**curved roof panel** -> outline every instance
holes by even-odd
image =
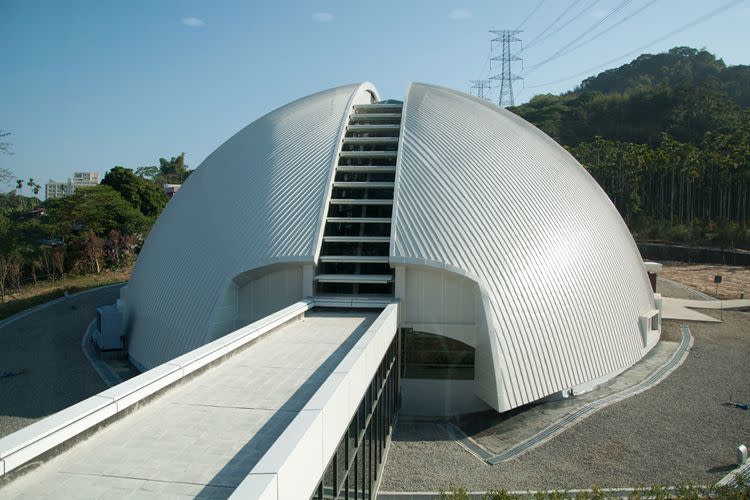
[[[318,243],[322,212],[329,189],[332,167],[351,100],[360,86],[350,85],[321,92],[290,103],[258,119],[236,134],[209,156],[188,179],[160,216],[146,241],[124,296],[128,314],[129,355],[147,369],[208,342],[207,321],[227,281],[241,272],[278,262],[299,262],[313,264]]]
[[[416,264],[453,271],[477,281],[482,292],[491,346],[496,346],[495,365],[498,400],[492,405],[501,410],[511,408],[627,367],[642,357],[644,349],[638,323],[638,316],[654,309],[653,297],[636,245],[615,207],[591,176],[565,150],[533,126],[509,112],[480,99],[444,88],[417,83],[410,85],[405,106],[395,196],[390,257],[392,265]]]

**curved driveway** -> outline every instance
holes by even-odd
[[[7,435],[39,419],[80,401],[103,390],[107,387],[85,357],[81,348],[81,341],[86,328],[94,317],[98,306],[114,303],[118,298],[120,285],[98,288],[72,295],[51,305],[34,310],[16,320],[0,322],[0,372],[24,370],[19,376],[0,378],[0,437]]]

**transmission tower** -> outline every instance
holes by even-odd
[[[499,80],[499,91],[498,104],[502,107],[514,105],[512,82],[522,78],[511,71],[513,62],[522,60],[512,50],[514,45],[522,41],[516,35],[522,32],[519,30],[492,30],[489,32],[496,36],[491,39],[491,55],[497,53],[499,48],[499,55],[495,55],[490,58],[490,67],[492,72],[494,62],[495,68],[499,61],[500,67],[500,72],[490,77],[490,80]]]
[[[491,82],[488,80],[471,80],[470,94],[482,99],[489,99],[489,92],[491,89]]]

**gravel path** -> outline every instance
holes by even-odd
[[[483,463],[452,441],[439,424],[404,425],[397,428],[387,459],[381,491],[435,491],[446,488],[451,481],[470,490],[504,489],[560,489],[583,488],[592,486],[617,487],[651,484],[674,484],[688,481],[703,483],[716,481],[733,468],[736,445],[750,442],[750,413],[721,405],[733,395],[736,400],[750,401],[750,314],[733,311],[724,311],[725,323],[689,325],[696,342],[684,364],[660,384],[646,392],[604,409],[536,449],[511,462],[492,466]],[[664,336],[668,339],[679,339],[679,322],[664,322]]]
[[[0,378],[0,437],[7,435],[37,420],[91,396],[107,388],[82,353],[81,342],[85,329],[95,315],[97,306],[114,303],[119,295],[119,287],[113,286],[73,296],[60,302],[32,313],[11,323],[0,327],[0,372],[25,370],[22,374],[14,377]]]

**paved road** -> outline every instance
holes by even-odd
[[[7,435],[37,420],[91,396],[107,388],[101,379],[83,355],[80,343],[86,327],[95,316],[96,307],[115,302],[119,294],[119,285],[97,289],[70,297],[58,303],[36,311],[8,324],[0,325],[0,373],[7,370],[26,370],[20,376],[0,378],[0,437]]]

